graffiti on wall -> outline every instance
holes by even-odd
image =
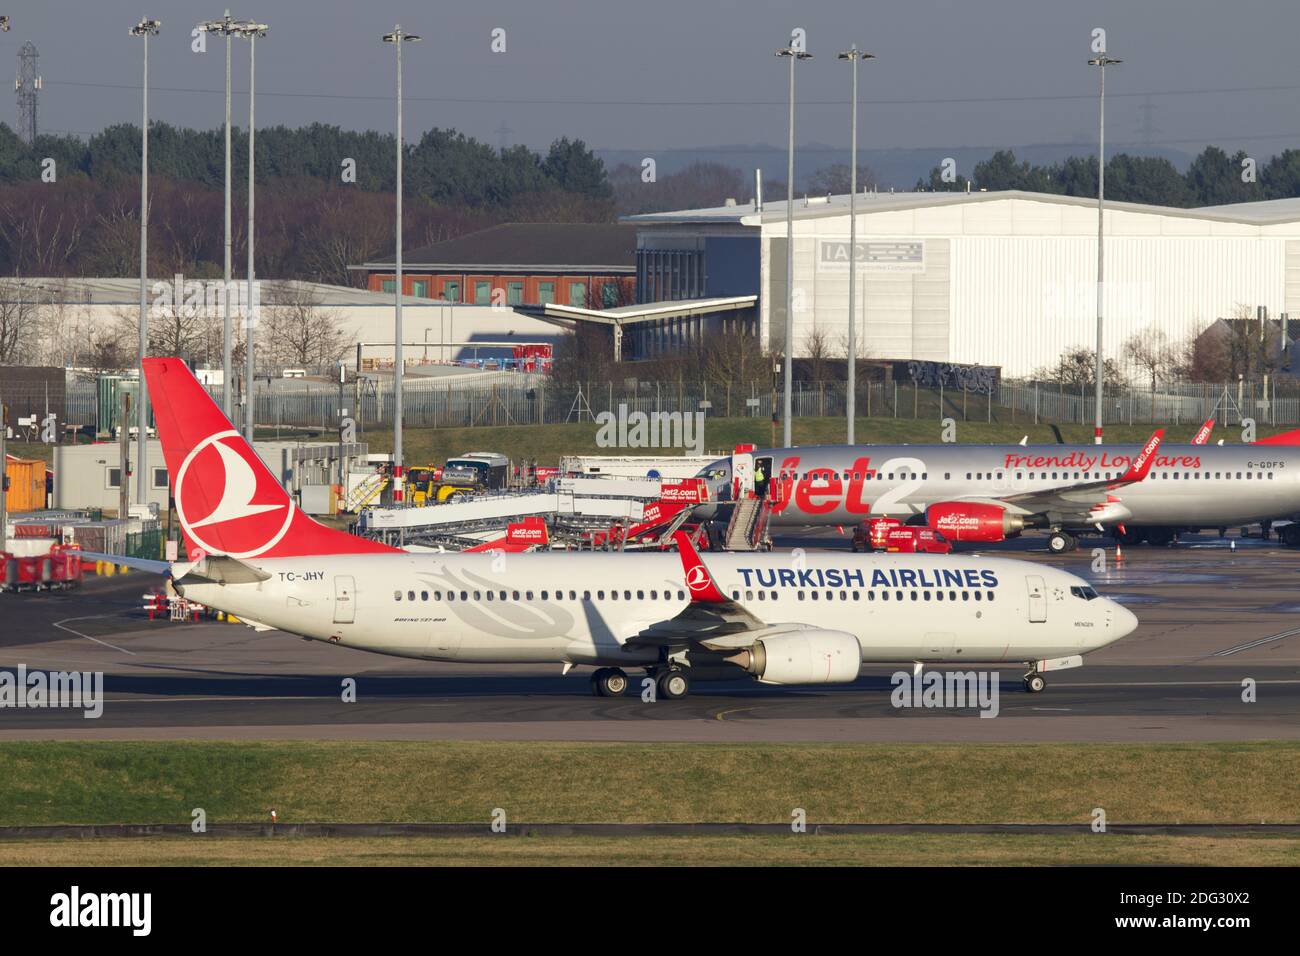
[[[904,363],[906,374],[913,384],[921,387],[962,389],[989,394],[1000,384],[1000,367],[969,365],[929,361],[912,360]],[[896,368],[896,377],[902,369]]]

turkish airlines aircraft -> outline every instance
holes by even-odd
[[[1076,535],[1115,529],[1130,539],[1141,535],[1155,543],[1169,543],[1178,531],[1249,523],[1300,514],[1300,446],[1196,445],[1162,447],[1160,430],[1144,445],[890,445],[818,446],[739,452],[702,470],[715,497],[742,497],[750,493],[771,499],[770,526],[851,525],[868,518],[892,516],[913,524],[927,524],[953,541],[997,542],[1031,528],[1049,529],[1049,550],[1063,552],[1077,548]],[[755,484],[756,470],[765,478]]]
[[[691,678],[754,678],[769,684],[828,684],[854,681],[862,662],[1025,663],[1027,689],[1042,690],[1042,672],[1080,665],[1082,656],[1132,633],[1138,621],[1127,609],[1097,594],[1084,580],[1056,569],[1006,559],[923,555],[892,556],[720,554],[703,563],[684,532],[676,534],[680,552],[630,554],[542,552],[507,555],[410,553],[322,526],[300,511],[180,360],[146,358],[144,368],[189,559],[175,563],[115,557],[111,560],[167,574],[183,596],[237,616],[257,629],[276,629],[348,647],[405,657],[464,662],[594,665],[593,688],[599,695],[621,695],[629,684],[625,668],[644,668],[667,699],[685,696]]]

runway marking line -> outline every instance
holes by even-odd
[[[755,710],[759,708],[756,706],[754,707],[736,708],[720,711],[714,715],[714,720],[722,721],[726,719],[726,715]]]
[[[1117,682],[1075,683],[1067,684],[1054,682],[1050,685],[1055,688],[1098,688],[1121,687],[1165,687],[1188,686],[1240,686],[1240,681],[1210,681],[1174,681],[1152,682]],[[1257,684],[1279,685],[1300,684],[1300,679],[1266,680],[1257,680]]]
[[[1288,638],[1300,633],[1300,628],[1294,628],[1286,631],[1224,649],[1213,653],[1211,657],[1224,657]]]
[[[90,615],[78,617],[68,618],[57,622],[53,622],[52,626],[64,631],[129,655],[136,656],[134,652],[105,641],[83,633],[73,628],[64,626],[67,622],[91,619],[98,619],[117,616],[118,615]]]

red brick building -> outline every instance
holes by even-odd
[[[542,305],[551,303],[597,309],[618,307],[635,301],[636,255],[636,225],[601,224],[507,223],[424,247],[402,251],[404,294],[474,305]],[[368,290],[393,293],[395,281],[394,255],[349,268],[366,272]]]

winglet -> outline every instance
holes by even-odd
[[[1149,439],[1142,450],[1119,480],[1121,484],[1135,483],[1144,480],[1151,469],[1163,437],[1164,429],[1157,429]]]
[[[1207,444],[1215,423],[1214,417],[1212,417],[1204,423],[1191,440],[1191,444],[1196,445],[1202,445]]]
[[[683,564],[684,579],[693,601],[707,603],[725,603],[727,599],[714,582],[711,575],[693,546],[689,536],[686,532],[679,530],[673,535]]]

